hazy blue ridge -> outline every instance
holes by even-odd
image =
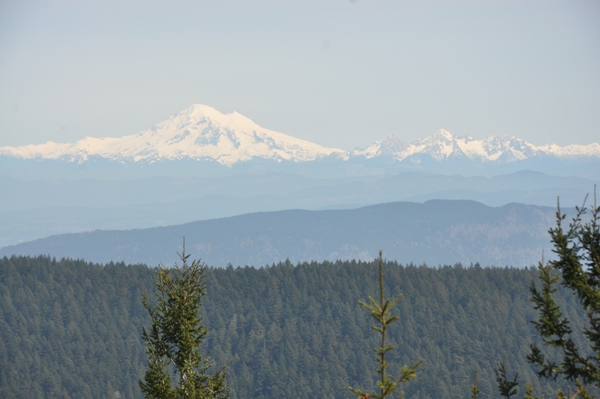
[[[62,179],[59,172],[54,179],[0,177],[0,184],[3,194],[0,198],[0,248],[54,235],[89,231],[137,229],[181,224],[185,222],[241,215],[246,213],[295,209],[319,210],[328,209],[349,209],[376,204],[399,201],[422,202],[433,199],[452,199],[473,200],[491,206],[502,206],[512,202],[554,207],[558,196],[564,206],[571,207],[581,204],[586,194],[591,192],[598,181],[572,176],[554,176],[532,171],[524,171],[491,177],[405,172],[388,175],[381,170],[375,175],[363,175],[360,167],[347,176],[330,177],[326,172],[317,177],[284,171],[246,170],[239,166],[213,173],[211,177],[193,176],[198,169],[188,165],[188,174],[183,173],[178,177],[160,176],[141,178],[115,172],[110,180],[83,174],[77,178]]]
[[[228,264],[261,266],[289,259],[293,262],[316,260],[357,259],[370,260],[377,256],[379,249],[385,249],[386,257],[404,263],[451,264],[455,263],[523,267],[537,264],[544,250],[547,257],[550,252],[547,230],[555,224],[555,208],[519,204],[491,207],[473,201],[459,200],[432,200],[424,203],[400,202],[381,204],[356,209],[315,211],[291,210],[272,212],[260,212],[225,218],[206,220],[171,226],[132,230],[116,230],[57,235],[0,249],[0,256],[14,254],[35,256],[41,254],[100,262],[121,261],[154,265],[174,262],[175,248],[180,248],[183,235],[190,251],[212,266],[222,267]]]

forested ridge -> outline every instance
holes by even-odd
[[[485,265],[511,266],[522,267],[537,263],[542,249],[551,255],[547,232],[554,223],[555,208],[512,203],[499,207],[490,207],[473,201],[457,200],[432,200],[424,203],[404,202],[383,203],[355,209],[310,211],[301,209],[245,214],[231,217],[196,221],[178,225],[129,230],[100,230],[53,236],[0,249],[0,256],[47,254],[59,258],[80,258],[99,263],[118,261],[156,265],[160,263],[170,264],[177,259],[174,249],[180,247],[181,237],[185,235],[188,248],[193,254],[201,254],[207,265],[218,266],[229,264],[236,266],[273,264],[288,259],[295,263],[307,260],[330,261],[354,259],[369,260],[377,256],[380,249],[384,248],[388,257],[404,263],[415,262],[437,265],[446,263],[475,262]],[[573,215],[574,209],[565,209],[566,214]]]
[[[287,262],[264,268],[209,268],[206,275],[207,293],[202,307],[209,332],[206,349],[218,365],[226,364],[234,398],[352,398],[347,386],[372,387],[376,364],[371,348],[378,346],[369,315],[357,302],[378,291],[375,262],[339,262],[291,264]],[[143,265],[127,266],[123,263],[102,265],[67,259],[59,260],[43,257],[0,258],[0,398],[142,398],[137,381],[143,377],[146,361],[141,335],[142,326],[149,326],[150,320],[141,302],[142,292],[153,292],[154,269]],[[464,267],[460,265],[432,268],[386,262],[384,266],[387,293],[404,295],[395,309],[401,321],[389,329],[391,342],[397,347],[389,357],[392,369],[424,359],[417,378],[406,387],[407,398],[446,398],[467,397],[475,369],[479,371],[480,398],[497,397],[493,368],[505,357],[509,370],[519,373],[519,381],[530,381],[538,393],[552,393],[548,382],[539,380],[524,359],[536,334],[530,322],[536,315],[530,303],[529,287],[538,271],[531,269]],[[568,317],[577,325],[584,323],[573,298],[559,291]]]

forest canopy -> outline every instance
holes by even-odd
[[[376,364],[369,348],[377,345],[369,315],[361,309],[357,301],[378,290],[376,262],[334,262],[293,264],[286,262],[259,269],[249,268],[206,269],[207,294],[201,311],[208,331],[205,350],[219,365],[226,364],[233,398],[270,398],[349,397],[347,386],[373,386]],[[102,265],[67,259],[59,260],[43,257],[0,258],[0,396],[7,398],[142,398],[137,382],[144,374],[147,363],[140,331],[151,323],[141,301],[142,292],[151,292],[154,286],[154,269],[143,265],[108,264]],[[537,316],[530,302],[529,287],[538,270],[454,265],[435,268],[384,262],[386,291],[404,294],[394,309],[400,319],[389,331],[390,342],[397,348],[390,355],[391,373],[396,366],[423,359],[418,378],[405,387],[407,397],[424,398],[467,397],[474,371],[478,370],[482,398],[496,395],[494,369],[504,357],[512,372],[518,372],[520,381],[532,383],[537,393],[550,394],[558,386],[537,377],[525,359],[536,333],[530,321]],[[564,312],[576,325],[584,319],[573,299],[560,288],[557,293]]]

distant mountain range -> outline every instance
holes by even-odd
[[[48,254],[52,256],[78,258],[96,262],[122,261],[155,265],[161,262],[171,264],[177,259],[176,252],[181,250],[182,237],[186,237],[187,251],[211,265],[221,267],[228,264],[261,266],[289,258],[292,262],[316,260],[358,259],[369,260],[376,257],[381,248],[386,257],[404,263],[427,264],[431,266],[456,263],[523,267],[537,264],[544,249],[547,257],[551,256],[548,229],[555,224],[555,208],[516,204],[510,204],[500,207],[489,207],[473,201],[432,200],[424,203],[399,202],[376,205],[357,209],[315,211],[293,210],[254,213],[225,218],[200,221],[173,226],[121,231],[96,231],[83,233],[58,235],[0,249],[0,256],[16,254],[29,255]]]
[[[80,164],[95,158],[121,162],[150,163],[179,160],[211,161],[227,166],[254,160],[289,161],[296,163],[309,162],[327,159],[341,161],[366,161],[380,159],[390,162],[419,164],[425,158],[440,162],[452,160],[462,160],[478,163],[508,163],[538,158],[551,158],[565,160],[587,159],[600,160],[600,143],[562,147],[552,144],[537,146],[512,136],[492,136],[482,140],[477,140],[470,137],[459,137],[443,129],[438,131],[432,136],[409,143],[403,141],[392,135],[365,148],[348,151],[326,147],[263,128],[239,113],[223,114],[207,105],[193,105],[187,109],[140,133],[119,138],[86,138],[71,144],[50,143],[17,147],[0,147],[0,157],[41,160],[59,160]]]
[[[380,156],[386,156],[398,161],[415,159],[419,156],[426,155],[438,161],[460,158],[483,162],[495,162],[504,163],[520,161],[536,157],[550,157],[570,159],[591,157],[600,159],[600,143],[595,143],[588,145],[572,145],[561,147],[555,144],[549,144],[537,146],[512,136],[491,136],[482,140],[477,140],[468,136],[459,137],[441,128],[432,136],[409,143],[404,142],[392,135],[388,135],[385,139],[372,143],[367,149],[351,151],[350,156],[361,156],[368,159]]]
[[[289,173],[249,173],[224,176],[217,173],[210,177],[158,177],[139,179],[118,178],[119,172],[111,179],[85,178],[52,180],[32,179],[24,180],[0,176],[0,247],[17,244],[52,235],[97,230],[115,230],[173,225],[194,221],[226,217],[254,212],[294,209],[318,210],[333,209],[348,209],[381,203],[400,201],[422,202],[433,199],[463,199],[477,201],[489,206],[501,206],[511,202],[554,207],[558,196],[564,206],[580,205],[587,193],[592,193],[594,184],[600,185],[600,175],[594,180],[575,177],[550,176],[539,172],[521,171],[492,177],[475,176],[469,177],[428,174],[423,172],[404,172],[389,176],[352,176],[341,178],[318,178]]]
[[[87,138],[71,144],[50,143],[17,147],[0,147],[0,248],[58,234],[103,230],[141,229],[260,212],[293,209],[317,210],[346,209],[396,201],[425,201],[435,199],[474,200],[489,206],[501,206],[513,202],[536,205],[553,206],[558,195],[567,206],[578,205],[600,179],[600,144],[561,147],[554,145],[537,146],[513,137],[492,137],[482,140],[456,136],[442,129],[428,138],[407,143],[391,135],[364,148],[348,151],[325,147],[263,128],[239,113],[223,114],[208,106],[195,105],[138,134],[117,138]],[[325,260],[328,254],[303,252],[302,256],[318,256]],[[262,262],[272,258],[255,258],[251,261]]]

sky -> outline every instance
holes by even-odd
[[[73,142],[85,137],[119,137],[140,132],[195,103],[209,105],[222,112],[238,111],[264,127],[330,147],[353,149],[392,134],[407,141],[423,138],[442,128],[460,136],[514,135],[536,144],[587,144],[600,141],[600,2],[596,0],[461,1],[437,0],[403,1],[399,0],[211,1],[70,1],[0,0],[0,146],[13,146],[48,142]]]

